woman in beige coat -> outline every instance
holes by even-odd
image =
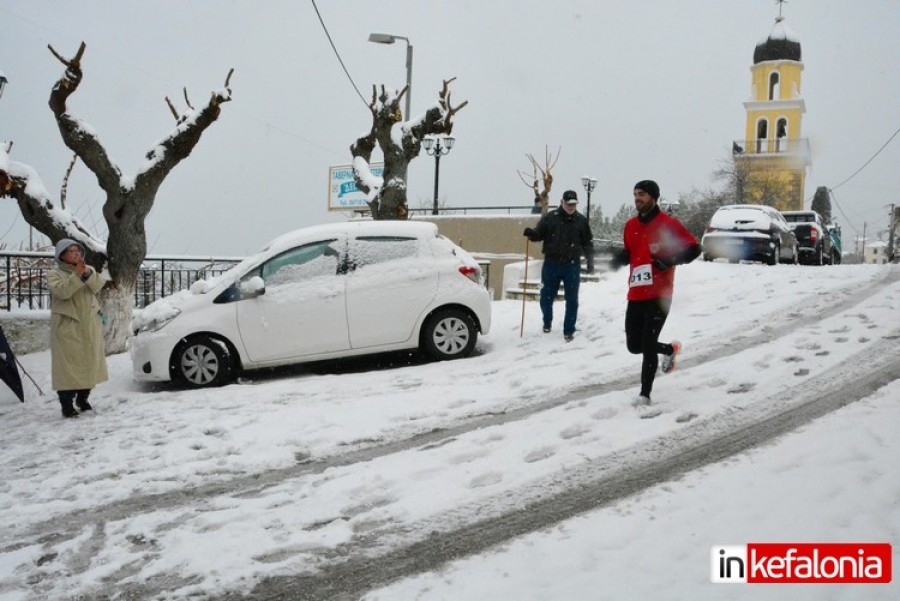
[[[97,296],[105,282],[93,269],[85,264],[83,246],[70,239],[64,239],[57,243],[55,251],[57,267],[48,272],[47,279],[51,295],[51,317],[50,322],[52,374],[52,388],[57,391],[62,408],[62,415],[66,418],[77,417],[78,413],[73,406],[73,401],[80,411],[92,410],[87,398],[95,385],[108,379],[107,367],[102,336],[101,308]]]

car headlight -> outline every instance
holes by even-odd
[[[169,324],[173,320],[181,313],[180,309],[172,307],[167,311],[165,315],[158,315],[151,319],[139,324],[134,324],[134,331],[135,335],[142,333],[153,332],[157,331]]]

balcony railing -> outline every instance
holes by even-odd
[[[810,164],[810,151],[809,140],[805,138],[762,138],[747,140],[733,140],[733,155],[763,155],[767,156],[780,154],[785,155],[794,155],[804,159],[806,164]]]

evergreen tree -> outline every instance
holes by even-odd
[[[830,198],[830,194],[828,188],[824,186],[819,186],[816,190],[811,206],[811,210],[818,212],[822,217],[825,223],[828,224],[832,222],[832,218]]]

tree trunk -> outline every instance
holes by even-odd
[[[100,293],[100,298],[104,319],[104,335],[105,349],[107,355],[125,352],[127,344],[127,340],[131,333],[131,320],[134,307],[134,293],[135,289],[133,284],[129,287],[124,286],[120,283],[109,282]]]
[[[187,108],[181,115],[167,97],[167,103],[176,121],[176,128],[151,148],[142,167],[133,178],[125,178],[91,127],[69,112],[66,101],[78,88],[83,76],[81,61],[87,46],[82,42],[74,58],[63,58],[51,46],[50,50],[67,68],[51,91],[49,105],[54,114],[63,141],[96,177],[107,197],[102,210],[110,234],[105,244],[95,238],[63,207],[56,207],[35,170],[28,166],[8,160],[11,142],[0,147],[0,164],[9,168],[0,172],[0,196],[15,197],[27,222],[55,242],[70,237],[86,248],[86,262],[99,271],[108,268],[110,280],[100,294],[105,322],[104,335],[107,354],[124,352],[128,338],[137,278],[147,249],[144,222],[154,203],[158,189],[171,170],[189,155],[205,131],[220,116],[222,104],[231,100],[230,79],[234,69],[228,72],[224,90],[213,91],[205,106],[196,111],[190,103],[186,89],[184,95]]]

